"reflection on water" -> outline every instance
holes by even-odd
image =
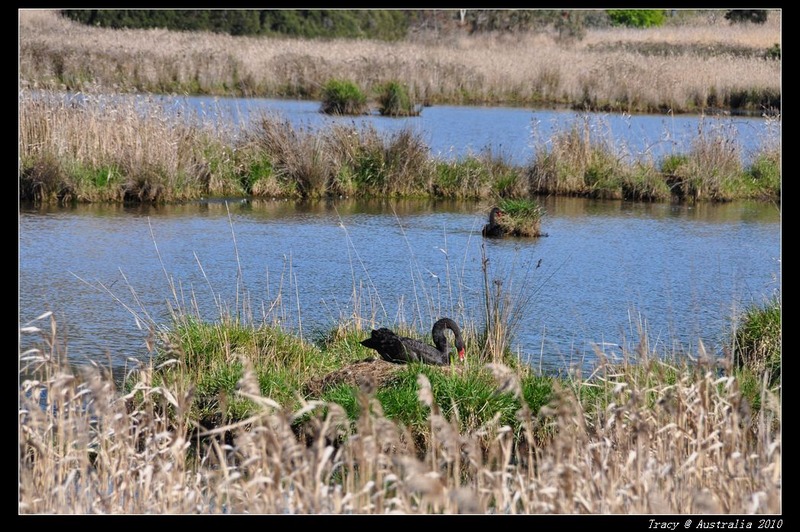
[[[479,236],[489,205],[455,201],[377,201],[295,202],[230,199],[169,206],[82,205],[65,208],[24,206],[20,213],[20,323],[24,323],[47,310],[54,311],[72,360],[124,365],[127,357],[145,358],[148,320],[168,326],[170,307],[200,313],[205,320],[239,312],[282,325],[311,339],[339,323],[393,326],[402,321],[425,333],[435,319],[445,314],[479,327],[483,320],[483,253],[492,279],[501,283],[521,313],[512,348],[542,370],[560,370],[578,363],[592,363],[598,349],[611,357],[620,354],[619,344],[635,343],[642,327],[658,352],[694,352],[700,339],[710,351],[719,349],[732,315],[753,302],[759,303],[780,286],[780,213],[775,205],[748,202],[690,205],[657,204],[546,197],[543,229],[550,237],[485,241]]]

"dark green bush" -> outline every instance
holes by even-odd
[[[612,24],[638,28],[645,28],[663,25],[666,19],[666,10],[626,9],[613,9],[606,12],[611,20]]]
[[[585,15],[581,10],[574,11],[563,11],[554,23],[554,27],[558,32],[558,40],[562,42],[569,42],[577,40],[581,40],[585,37],[586,33]]]
[[[768,49],[765,55],[766,59],[770,59],[781,60],[781,48],[779,43],[775,43],[773,46]]]
[[[753,9],[749,10],[743,9],[734,9],[726,11],[725,18],[733,24],[738,23],[751,23],[762,24],[766,22],[768,17],[767,10],[761,10]]]

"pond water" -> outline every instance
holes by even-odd
[[[483,240],[479,234],[489,206],[477,203],[391,200],[302,203],[231,199],[166,206],[85,205],[64,208],[21,206],[19,222],[19,299],[21,327],[45,311],[53,311],[71,360],[81,363],[91,360],[119,367],[130,365],[128,358],[146,359],[147,321],[168,325],[170,306],[214,320],[226,311],[282,325],[312,340],[340,323],[362,322],[364,327],[406,324],[425,334],[436,317],[447,315],[479,327],[483,324],[484,284],[501,288],[516,319],[512,347],[519,356],[544,372],[557,372],[576,365],[590,367],[599,351],[613,358],[621,353],[620,345],[634,346],[642,330],[658,353],[696,353],[700,341],[712,353],[720,352],[733,316],[753,303],[762,303],[779,288],[781,267],[780,212],[776,205],[750,202],[695,206],[561,198],[541,199],[547,213],[541,227],[549,236],[536,239]],[[22,350],[34,337],[22,335]]]

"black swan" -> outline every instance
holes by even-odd
[[[496,218],[502,217],[503,213],[501,209],[497,207],[493,207],[489,214],[489,220],[482,230],[482,235],[485,237],[499,237],[503,236],[505,231],[501,225],[497,223]]]
[[[445,329],[449,329],[454,333],[455,345],[460,361],[464,361],[465,351],[465,346],[459,326],[451,319],[442,317],[433,325],[432,336],[435,347],[426,344],[418,340],[399,336],[387,328],[372,330],[370,337],[360,341],[363,346],[376,350],[385,361],[399,364],[413,362],[420,362],[433,365],[448,365],[450,352],[448,340],[445,334]]]

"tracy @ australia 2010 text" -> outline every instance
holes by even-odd
[[[754,528],[754,521],[758,521],[755,528],[762,529],[778,529],[783,527],[783,519],[767,519],[761,518],[745,519],[739,518],[726,520],[722,519],[705,519],[701,518],[696,520],[690,519],[686,519],[678,521],[662,521],[654,519],[649,519],[649,529],[664,529],[673,531],[680,527],[687,529],[691,528],[698,529],[749,529]]]

